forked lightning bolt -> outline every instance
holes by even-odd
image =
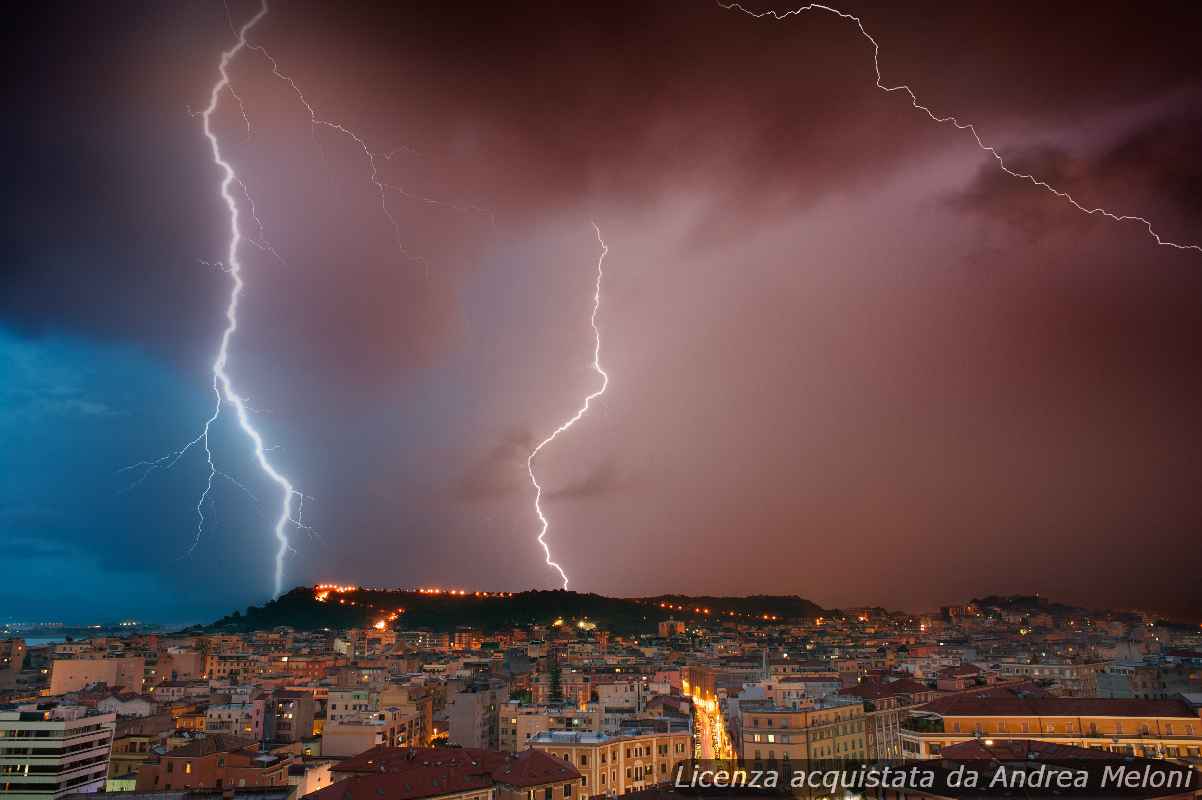
[[[262,0],[259,11],[235,31],[236,42],[221,54],[218,70],[219,76],[210,91],[208,104],[198,115],[202,121],[203,132],[209,144],[213,162],[221,172],[220,195],[229,216],[229,237],[225,262],[220,265],[232,283],[225,311],[226,322],[212,367],[213,412],[205,422],[200,433],[180,449],[154,461],[144,461],[127,468],[145,470],[133,486],[137,485],[156,469],[171,469],[192,447],[203,446],[208,466],[206,482],[196,506],[197,520],[194,539],[187,552],[193,553],[205,528],[205,510],[213,489],[214,478],[222,476],[247,492],[245,486],[216,468],[210,443],[211,429],[221,415],[227,403],[232,406],[239,425],[250,441],[256,462],[268,479],[278,486],[281,493],[281,505],[273,530],[277,546],[275,555],[274,592],[276,597],[282,592],[284,559],[290,548],[287,532],[288,525],[304,526],[292,516],[293,500],[304,497],[283,474],[271,463],[262,437],[251,421],[246,399],[238,393],[228,369],[230,348],[238,328],[239,303],[244,289],[240,248],[245,240],[281,260],[277,251],[266,241],[249,192],[245,184],[222,154],[219,139],[213,128],[213,116],[219,107],[222,96],[227,93],[237,102],[249,132],[249,120],[241,100],[231,85],[228,68],[241,51],[250,47],[247,37],[250,30],[268,14],[267,0]],[[246,197],[251,217],[259,229],[258,239],[243,235],[239,206],[234,193],[234,186]]]
[[[228,68],[233,59],[248,46],[247,34],[268,12],[267,0],[262,0],[260,10],[239,29],[236,44],[222,53],[219,65],[219,79],[211,89],[209,103],[201,114],[204,133],[209,142],[213,161],[222,172],[220,194],[229,214],[230,230],[226,268],[232,284],[226,311],[226,326],[222,334],[217,355],[213,364],[215,404],[214,413],[206,423],[202,434],[210,465],[210,475],[199,509],[212,486],[213,470],[208,438],[210,427],[223,410],[223,400],[233,406],[239,425],[252,443],[255,458],[260,468],[281,490],[281,508],[273,529],[277,544],[275,559],[274,593],[277,597],[282,591],[284,559],[289,549],[287,527],[292,521],[292,502],[300,494],[291,483],[268,459],[262,436],[251,422],[244,398],[237,392],[227,369],[230,346],[238,327],[238,308],[244,285],[239,250],[244,237],[241,231],[239,206],[233,192],[235,184],[246,193],[245,184],[238,178],[232,165],[223,157],[218,138],[212,127],[212,118],[219,105],[222,94],[227,91],[236,97],[231,88]]]
[[[545,538],[549,528],[549,522],[541,507],[542,488],[535,475],[534,462],[540,452],[560,435],[569,429],[587,413],[593,400],[602,395],[608,386],[609,377],[600,363],[601,336],[597,321],[600,305],[603,274],[603,263],[608,250],[597,224],[593,223],[597,240],[601,248],[597,263],[596,277],[592,311],[590,321],[594,336],[594,348],[592,369],[601,376],[601,385],[597,390],[586,396],[582,405],[572,417],[558,427],[532,450],[528,457],[527,463],[529,478],[535,489],[534,508],[540,522],[540,530],[537,539],[544,551],[546,564],[558,572],[563,581],[563,590],[568,588],[569,580],[563,568],[551,558],[550,548]]]
[[[430,261],[405,247],[399,223],[387,202],[387,193],[394,192],[411,201],[465,212],[487,214],[495,227],[495,217],[489,209],[475,205],[459,205],[412,193],[400,186],[387,182],[380,176],[378,159],[390,160],[405,147],[384,154],[373,151],[362,136],[341,123],[321,117],[293,78],[283,72],[277,60],[262,46],[249,40],[250,31],[269,13],[268,0],[261,0],[258,12],[239,28],[226,13],[236,42],[220,56],[218,81],[212,86],[208,105],[195,115],[201,118],[214,163],[223,173],[219,191],[230,218],[230,238],[226,263],[217,264],[233,281],[225,316],[227,321],[213,366],[214,409],[198,435],[181,448],[160,458],[131,465],[123,470],[142,470],[129,490],[141,484],[150,474],[160,469],[170,469],[190,450],[199,445],[204,448],[208,469],[205,485],[197,503],[195,534],[186,553],[191,554],[199,544],[205,528],[206,513],[217,476],[226,479],[254,499],[247,487],[215,466],[209,437],[213,424],[218,420],[226,402],[233,407],[240,426],[251,441],[255,458],[265,475],[281,489],[282,497],[281,509],[273,531],[278,546],[275,559],[274,586],[276,596],[283,590],[283,560],[290,548],[287,535],[289,525],[312,531],[302,520],[304,497],[266,456],[273,448],[266,447],[251,421],[248,399],[236,392],[227,368],[229,349],[238,327],[238,305],[244,286],[239,250],[241,243],[253,245],[282,263],[287,263],[267,238],[249,189],[222,154],[220,143],[211,123],[223,94],[228,94],[237,105],[249,137],[253,131],[245,104],[231,83],[228,68],[244,49],[256,52],[268,62],[273,75],[287,84],[308,113],[313,131],[325,127],[351,139],[364,155],[370,172],[369,179],[378,194],[381,210],[390,226],[396,248],[404,258],[423,265],[429,274]],[[235,185],[247,204],[247,212],[258,232],[253,236],[242,233],[240,211],[234,192]],[[294,499],[297,503],[296,514],[292,515]]]
[[[784,12],[774,10],[752,11],[738,2],[728,3],[716,0],[723,9],[737,11],[757,19],[768,17],[780,21],[812,11],[819,11],[835,15],[854,24],[862,37],[872,45],[876,87],[886,93],[902,92],[908,96],[914,108],[924,113],[933,121],[940,124],[949,124],[960,130],[968,130],[980,149],[994,158],[999,168],[1008,175],[1028,182],[1064,200],[1083,213],[1103,217],[1116,222],[1134,222],[1142,225],[1157,245],[1183,250],[1202,252],[1202,245],[1190,243],[1177,243],[1163,239],[1154,229],[1150,221],[1140,216],[1115,213],[1101,207],[1091,208],[1079,202],[1067,192],[1057,188],[1034,175],[1015,170],[1008,166],[1000,153],[981,138],[974,124],[963,122],[954,116],[940,116],[921,103],[912,88],[905,84],[890,86],[884,84],[879,62],[880,47],[876,39],[868,33],[859,17],[824,4],[812,3]]]

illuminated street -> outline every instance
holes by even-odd
[[[695,757],[705,760],[733,758],[734,754],[726,730],[723,717],[716,701],[694,700],[695,717]]]

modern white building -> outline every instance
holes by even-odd
[[[115,714],[104,714],[79,706],[64,706],[53,703],[25,704],[0,706],[0,795],[6,800],[51,800],[73,793],[88,793],[104,790],[116,720]]]

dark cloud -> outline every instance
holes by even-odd
[[[555,551],[580,587],[617,593],[802,591],[820,602],[922,606],[992,591],[1034,590],[1083,602],[1198,608],[1197,562],[1186,542],[1202,520],[1192,484],[1202,432],[1197,413],[1200,266],[1197,255],[1155,247],[1138,226],[1083,215],[1047,193],[1001,174],[965,132],[937,124],[872,84],[871,48],[847,22],[820,12],[772,23],[701,3],[339,5],[281,1],[257,33],[323,116],[351,125],[379,152],[408,147],[379,164],[394,231],[356,144],[328,129],[311,130],[305,109],[257,56],[239,60],[232,73],[254,132],[227,97],[217,121],[223,144],[253,194],[264,234],[284,259],[245,249],[246,289],[231,367],[278,462],[314,500],[306,509],[322,538],[299,535],[289,578],[404,584],[441,581],[505,588],[554,584],[535,542],[525,455],[595,387],[589,325],[597,221],[610,245],[601,321],[610,388],[587,417],[540,457]],[[196,118],[230,32],[219,3],[43,6],[10,33],[5,93],[10,179],[0,317],[7,352],[40,355],[28,371],[0,361],[8,495],[64,518],[3,517],[10,540],[64,548],[63,568],[94,586],[106,575],[138,575],[140,597],[153,597],[159,582],[233,586],[193,607],[262,598],[273,489],[258,480],[245,441],[227,418],[217,434],[220,467],[248,484],[257,504],[223,481],[197,555],[187,560],[204,463],[191,457],[125,496],[113,470],[187,443],[210,411],[209,371],[229,278],[198,262],[224,260],[225,218]],[[968,120],[1014,164],[1073,192],[1084,203],[1147,216],[1171,239],[1196,239],[1199,205],[1197,8],[1157,12],[1120,5],[996,6],[926,3],[849,5],[879,41],[886,83],[908,82],[934,110]],[[1155,591],[1125,565],[1137,554],[1157,576]],[[47,560],[28,552],[29,575],[46,575]],[[254,4],[232,2],[231,15],[244,20]]]
[[[552,489],[546,495],[548,499],[585,498],[592,498],[609,496],[622,487],[623,481],[618,472],[616,460],[611,457],[601,462],[583,477]]]
[[[482,457],[469,465],[467,469],[452,485],[452,494],[454,498],[466,503],[484,502],[526,491],[529,486],[526,467],[527,458],[535,443],[529,431],[512,431]]]

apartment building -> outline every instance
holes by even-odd
[[[466,747],[497,749],[499,745],[499,723],[498,710],[508,699],[508,689],[499,681],[486,680],[470,683],[454,694],[449,694],[446,707],[450,743]]]
[[[164,745],[167,739],[175,730],[174,722],[169,714],[164,713],[142,718],[125,719],[117,722],[112,744],[108,774],[108,778],[117,778],[137,774],[143,765],[153,757],[156,749]]]
[[[530,739],[530,747],[573,765],[582,777],[582,793],[586,796],[614,796],[647,789],[672,780],[678,765],[688,761],[693,756],[693,738],[691,732],[637,734],[625,736],[612,736],[602,733],[583,733],[547,731]]]
[[[316,706],[312,692],[277,689],[271,698],[266,723],[266,738],[282,742],[290,742],[309,737],[313,734],[313,724]]]
[[[414,745],[420,737],[421,719],[419,714],[393,707],[373,712],[365,712],[357,718],[343,718],[337,721],[327,721],[322,730],[321,755],[328,757],[343,757],[354,756],[375,747],[404,747]]]
[[[197,739],[144,764],[138,774],[136,786],[139,792],[178,790],[183,789],[232,789],[238,787],[264,787],[287,786],[289,761],[275,754],[259,751],[255,741],[241,737],[217,734]]]
[[[29,704],[0,706],[0,794],[7,800],[54,800],[67,794],[101,791],[105,786],[116,719],[114,714],[101,714],[81,706],[65,706],[53,703]]]
[[[1106,669],[1110,662],[1100,661],[1083,663],[1057,662],[1027,664],[1023,663],[1003,663],[999,665],[999,672],[1002,677],[1053,683],[1061,687],[1062,693],[1071,697],[1096,697],[1098,693],[1098,675]]]
[[[260,698],[245,702],[235,702],[210,705],[205,714],[204,730],[209,733],[243,736],[258,741],[264,739],[266,703]]]
[[[742,704],[742,757],[747,759],[790,760],[836,758],[844,759],[865,758],[868,754],[868,734],[863,703],[859,699],[831,696],[815,702],[812,706],[796,709],[784,708],[769,704]]]
[[[534,737],[548,731],[563,731],[597,733],[602,731],[603,719],[602,709],[596,705],[589,705],[582,708],[573,706],[552,706],[522,705],[515,701],[511,701],[498,708],[499,749],[505,752],[518,752],[527,748]]]
[[[902,724],[901,737],[904,758],[937,758],[946,747],[972,739],[1030,739],[1109,751],[1120,754],[1152,758],[1198,758],[1202,753],[1202,716],[1182,700],[1150,700],[1099,698],[1071,698],[1013,692],[1001,694],[970,693],[938,699],[919,708]]]
[[[143,685],[145,662],[142,657],[105,658],[101,657],[83,657],[79,658],[60,658],[52,661],[49,694],[57,696],[81,690],[91,685],[103,683],[110,688],[121,688],[134,692],[141,692]]]

